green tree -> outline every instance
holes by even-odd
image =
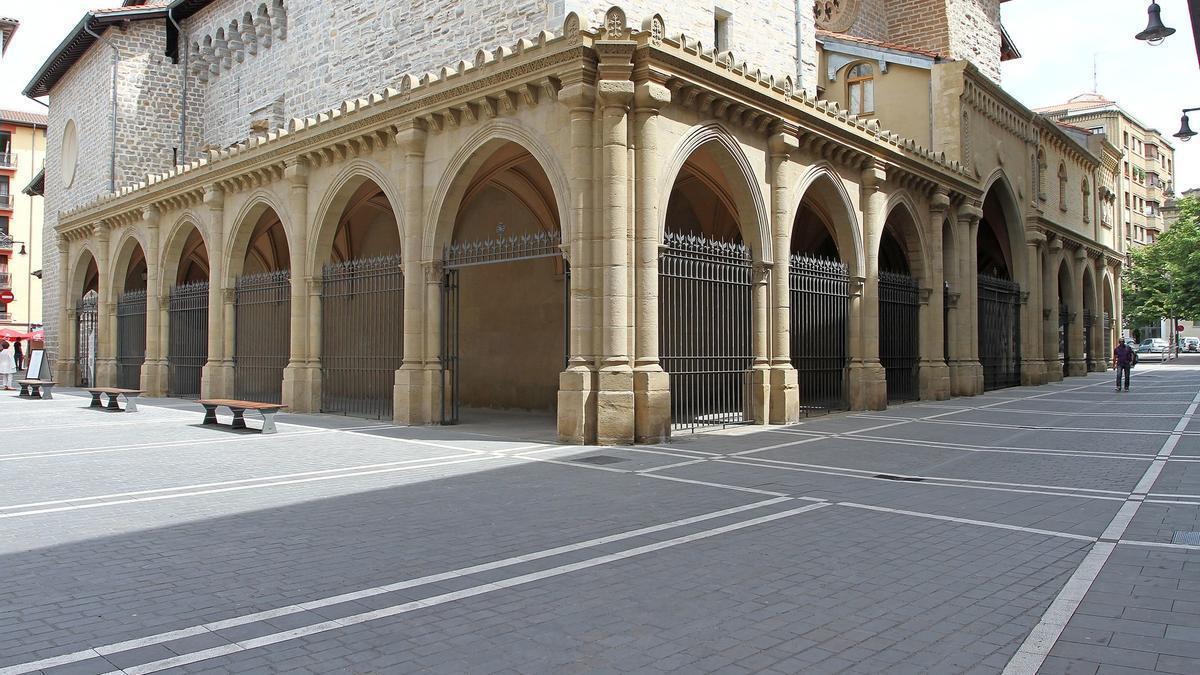
[[[1200,200],[1191,197],[1179,200],[1180,218],[1151,245],[1132,249],[1130,253],[1131,263],[1125,270],[1123,282],[1124,312],[1128,326],[1141,326],[1158,323],[1161,318],[1195,320],[1200,317]]]

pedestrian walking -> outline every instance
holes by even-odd
[[[15,353],[11,344],[5,340],[0,340],[0,383],[3,387],[3,390],[10,391],[14,390],[13,383],[15,373],[17,372],[15,360]]]
[[[22,371],[24,362],[24,351],[20,339],[14,339],[14,350],[15,366],[17,371]]]
[[[1130,371],[1136,357],[1134,351],[1123,340],[1114,350],[1113,359],[1116,366],[1116,391],[1122,391],[1122,375],[1124,378],[1124,390],[1128,392],[1129,388]]]

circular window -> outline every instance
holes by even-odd
[[[815,0],[813,11],[817,28],[835,32],[843,32],[850,29],[858,13],[858,0]]]
[[[68,187],[72,185],[76,169],[79,151],[76,126],[73,120],[68,120],[63,132],[61,147],[61,171],[64,187]]]

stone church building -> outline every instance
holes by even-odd
[[[1020,56],[1000,25],[1000,0],[845,0],[597,4],[580,0],[505,2],[346,0],[126,0],[124,7],[89,12],[29,83],[26,95],[49,98],[44,284],[48,350],[58,381],[138,387],[156,395],[281,401],[294,411],[321,411],[421,424],[471,422],[482,408],[554,412],[562,442],[604,444],[657,441],[693,429],[732,424],[793,422],[818,409],[880,409],[896,401],[944,398],[1104,370],[1120,320],[1119,282],[1125,238],[1115,213],[1120,151],[1101,137],[1036,115],[1000,88],[1000,61]]]

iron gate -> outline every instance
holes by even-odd
[[[321,302],[322,323],[321,338],[321,411],[381,419],[391,419],[393,415],[395,372],[403,363],[404,282],[401,257],[397,254],[325,264],[323,268]]]
[[[684,430],[751,422],[749,387],[751,368],[753,364],[752,315],[753,268],[750,249],[743,244],[722,242],[698,236],[667,233],[660,261],[659,288],[660,356],[662,366],[668,374],[672,409],[672,430]]]
[[[174,397],[195,398],[200,396],[202,370],[207,360],[208,351],[209,295],[209,282],[199,281],[175,286],[170,289],[168,301],[168,313],[169,323],[167,361],[168,365],[168,395]]]
[[[919,340],[919,290],[917,280],[907,275],[880,270],[879,275],[879,356],[886,373],[888,402],[918,399],[918,368],[920,359]]]
[[[1086,371],[1090,373],[1094,368],[1093,360],[1094,356],[1092,342],[1092,332],[1093,316],[1090,310],[1085,310],[1083,316],[1084,323],[1083,326],[1083,352]]]
[[[846,372],[848,357],[849,280],[846,265],[838,261],[794,255],[790,257],[789,276],[790,304],[790,344],[792,364],[798,372],[798,383],[802,409],[843,409],[847,407]]]
[[[453,243],[444,247],[442,262],[443,276],[441,290],[441,344],[440,355],[441,377],[441,424],[458,424],[461,407],[459,341],[459,270],[466,267],[562,257],[561,232],[555,230],[497,238],[492,240]],[[564,309],[563,342],[565,365],[569,348],[570,314],[570,268],[563,259],[564,283],[563,305]],[[502,225],[496,229],[498,234],[504,233]]]
[[[238,399],[281,404],[283,372],[288,362],[290,350],[290,274],[288,270],[279,270],[240,277],[235,284],[234,396]]]
[[[1064,304],[1059,307],[1058,327],[1059,341],[1059,355],[1061,362],[1062,372],[1064,377],[1068,376],[1069,368],[1069,360],[1070,356],[1068,335],[1070,319],[1068,307]]]
[[[943,361],[948,365],[950,362],[950,292],[948,282],[944,282],[943,295]]]
[[[1105,361],[1113,354],[1114,347],[1112,343],[1113,334],[1112,333],[1112,319],[1106,311],[1103,315],[1104,347],[1104,352],[1103,357]]]
[[[978,299],[979,357],[983,371],[985,391],[1020,385],[1021,375],[1020,329],[1020,285],[1014,281],[980,274],[978,278]]]
[[[126,291],[119,296],[116,309],[117,317],[117,386],[121,388],[136,389],[140,388],[141,367],[145,360],[146,340],[146,290]]]
[[[97,386],[95,381],[98,325],[98,296],[96,291],[88,291],[76,304],[77,331],[76,335],[75,356],[78,372],[76,385],[81,386]]]

